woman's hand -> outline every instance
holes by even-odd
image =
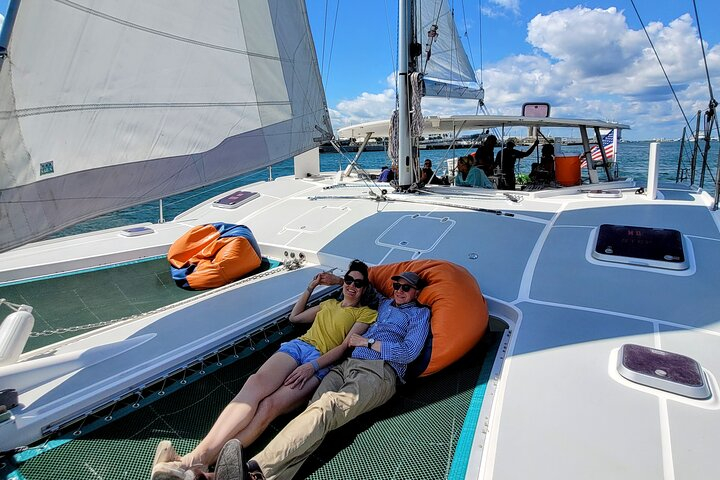
[[[355,333],[352,333],[348,340],[348,345],[351,347],[367,347],[368,343],[368,339],[364,337]]]
[[[329,272],[323,272],[318,275],[318,283],[322,285],[335,285],[342,284],[342,278]]]
[[[299,388],[297,389],[303,388],[306,382],[315,375],[315,369],[310,363],[306,363],[299,366],[288,376],[284,382],[284,385],[294,389]]]
[[[309,284],[307,288],[308,291],[311,292],[320,284],[320,281],[322,273],[319,273],[314,276],[312,280]]]

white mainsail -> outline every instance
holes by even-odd
[[[0,252],[99,214],[195,188],[283,160],[314,147],[322,133],[331,131],[320,74],[303,0],[214,0],[210,3],[199,0],[24,0],[12,2],[3,38],[8,38],[5,57],[0,62]]]
[[[455,19],[448,1],[426,1],[415,2],[415,25],[417,41],[422,45],[419,70],[424,76],[424,87],[426,96],[433,96],[479,100],[483,100],[484,90],[478,85],[474,70],[470,62],[457,30]],[[427,58],[428,43],[430,47],[430,58]],[[429,37],[428,32],[434,32]]]

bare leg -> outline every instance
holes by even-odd
[[[321,382],[314,376],[306,382],[302,389],[293,389],[286,386],[282,386],[271,395],[261,401],[251,422],[242,430],[235,436],[244,447],[251,445],[265,430],[272,421],[282,414],[288,413],[301,406],[306,405],[308,400],[319,384]]]
[[[225,443],[234,437],[252,421],[259,403],[278,389],[287,377],[297,366],[295,360],[285,353],[277,352],[270,357],[260,368],[256,373],[250,376],[234,399],[224,409],[209,432],[196,448],[182,458],[182,464],[185,468],[199,464],[210,465],[214,463],[220,451]]]

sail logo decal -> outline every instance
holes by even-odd
[[[40,176],[44,175],[54,173],[54,170],[53,161],[48,161],[50,162],[45,162],[40,164]]]

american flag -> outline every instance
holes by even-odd
[[[607,159],[610,160],[614,157],[614,144],[613,140],[615,130],[611,130],[605,137],[603,137],[602,143]],[[600,149],[596,146],[591,149],[591,157],[593,161],[598,161],[602,160],[602,155]]]

